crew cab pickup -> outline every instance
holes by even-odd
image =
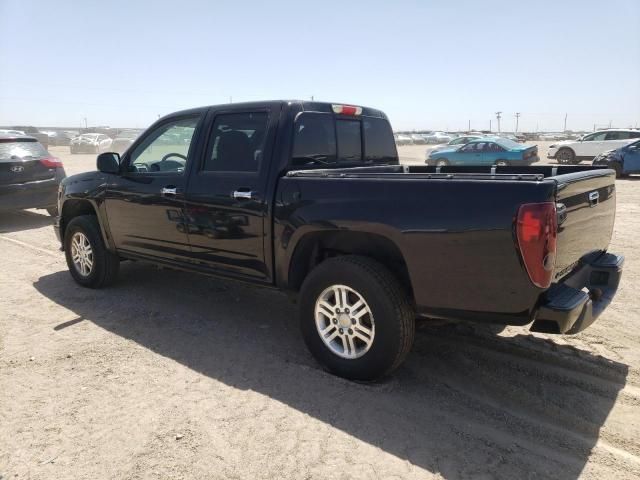
[[[615,218],[615,172],[608,168],[585,166],[401,166],[389,121],[381,111],[357,106],[301,101],[269,101],[198,108],[168,115],[151,126],[121,155],[106,152],[97,157],[98,170],[68,177],[61,183],[56,228],[72,277],[82,286],[98,288],[115,280],[122,259],[143,261],[282,289],[298,302],[301,333],[312,354],[330,371],[350,379],[371,380],[391,372],[403,361],[413,342],[416,317],[531,326],[531,330],[559,334],[580,332],[595,320],[616,294],[624,258],[607,251]]]

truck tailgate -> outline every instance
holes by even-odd
[[[570,273],[582,257],[590,253],[605,251],[609,244],[614,226],[616,201],[615,196],[615,173],[611,170],[593,170],[566,174],[552,177],[557,183],[557,192],[556,197],[558,217],[558,232],[556,266],[554,274],[555,282]]]

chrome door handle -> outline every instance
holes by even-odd
[[[252,199],[255,192],[251,191],[241,190],[237,190],[233,192],[233,198],[238,199]]]
[[[174,187],[163,187],[161,191],[161,194],[164,195],[176,195],[177,191],[178,190]]]

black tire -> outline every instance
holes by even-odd
[[[58,216],[58,208],[57,206],[53,206],[51,207],[47,207],[46,210],[50,216],[54,217]]]
[[[415,315],[406,292],[397,279],[380,263],[367,257],[355,256],[343,256],[329,259],[323,262],[308,275],[303,284],[300,295],[299,312],[302,335],[308,348],[318,362],[334,374],[351,380],[372,381],[389,374],[401,364],[412,347],[415,334]],[[343,358],[331,351],[321,338],[316,325],[315,309],[317,300],[324,290],[334,285],[343,285],[355,290],[367,303],[375,320],[375,331],[370,348],[362,356],[352,359]]]
[[[116,279],[119,269],[119,257],[107,250],[104,244],[97,218],[93,215],[82,215],[76,217],[71,220],[65,230],[64,238],[65,256],[70,273],[76,282],[82,286],[90,288],[100,288],[109,285]],[[80,232],[84,234],[88,240],[93,253],[93,265],[88,275],[82,275],[77,269],[73,261],[71,251],[71,242],[73,237],[76,232]]]
[[[575,157],[575,153],[572,149],[564,147],[558,150],[556,154],[556,158],[560,164],[574,164],[576,161]]]
[[[627,177],[627,174],[624,174],[622,165],[619,164],[621,163],[616,162],[612,162],[609,164],[609,168],[612,168],[616,173],[616,178],[618,178],[618,179]]]

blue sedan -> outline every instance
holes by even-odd
[[[595,157],[592,165],[604,165],[615,170],[618,178],[627,176],[629,174],[640,173],[640,140],[614,150],[607,151]]]
[[[472,141],[462,147],[445,149],[434,152],[427,158],[426,163],[430,165],[442,166],[451,165],[496,165],[500,166],[513,165],[529,165],[539,160],[537,146],[526,146],[505,138],[490,138],[484,137]]]

